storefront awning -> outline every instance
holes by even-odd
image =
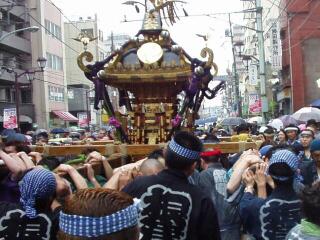
[[[67,121],[73,122],[77,122],[78,120],[78,118],[77,118],[70,113],[69,112],[61,111],[52,111],[54,114],[62,120]]]

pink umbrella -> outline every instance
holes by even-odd
[[[297,127],[301,130],[299,131],[302,131],[306,129],[306,124],[301,124]]]

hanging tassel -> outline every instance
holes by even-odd
[[[183,7],[183,10],[185,17],[189,16],[189,15],[185,9]]]
[[[137,12],[138,14],[140,11],[139,7],[136,5],[135,4],[135,8]]]

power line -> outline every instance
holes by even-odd
[[[275,1],[277,0],[273,0],[271,3],[271,0],[266,0],[272,4],[267,13],[263,19],[264,20],[262,20],[264,24],[265,20],[267,20],[267,18],[270,13],[273,6],[277,6],[280,10],[280,7],[277,5],[275,5]]]
[[[177,16],[180,18],[198,17],[210,17],[218,15],[238,14],[249,12],[253,12],[257,10],[255,9],[246,9],[248,10],[243,11],[245,10],[229,12],[208,13],[196,14],[188,14],[188,16],[184,15]],[[144,21],[141,19],[135,19],[131,20],[127,20],[121,21],[124,23],[135,22],[139,22]],[[163,17],[163,19],[168,19],[168,17]]]
[[[285,12],[288,14],[287,8],[296,1],[298,0],[294,0],[290,2],[288,0],[288,2],[284,8],[283,8],[279,14],[280,15],[276,18],[268,29],[269,30],[263,32],[268,33],[273,26],[274,23],[278,22],[281,17],[282,17],[282,13]],[[300,8],[302,9],[310,3],[308,2],[303,6]],[[299,13],[298,12],[293,15],[294,16],[295,16]],[[266,40],[266,35],[265,38]]]
[[[300,24],[298,28],[293,29],[292,33],[291,31],[291,35],[292,35],[300,30],[307,21],[308,21],[312,14],[317,8],[320,4],[320,1],[319,0],[316,4],[316,7],[315,5],[304,19],[304,21]],[[291,15],[293,16],[289,16],[287,17],[291,18],[295,17],[297,14],[298,13]],[[306,3],[305,7],[307,5]]]
[[[293,29],[293,30],[288,37],[292,39],[291,37],[300,30],[303,26],[309,19],[311,16],[311,15],[317,8],[320,4],[320,2],[319,0],[309,13],[307,17],[304,20],[299,26],[298,28]],[[297,42],[297,43],[293,45],[288,47],[288,48],[282,50],[283,52],[287,51],[300,44],[304,41],[316,31],[319,29],[315,29],[312,31],[306,36],[301,40]],[[290,17],[294,17],[296,15],[294,15]]]
[[[47,0],[47,2],[51,3],[64,17],[74,28],[76,28],[79,32],[80,33],[83,31],[77,27],[75,23],[74,25],[74,22],[69,19],[62,11],[61,9],[54,4],[51,0]],[[98,44],[95,41],[94,43],[97,47],[99,50],[104,51],[105,51],[104,49],[100,48]],[[99,38],[98,39],[99,41]]]
[[[43,28],[48,32],[54,36],[54,34],[48,29],[44,26],[36,19],[30,14],[28,13],[29,16]],[[71,47],[62,40],[58,38],[55,38],[67,47],[77,53],[79,53],[78,51]]]

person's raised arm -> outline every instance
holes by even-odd
[[[113,176],[113,170],[107,158],[103,156],[101,158],[104,170],[105,176],[108,180],[112,178],[111,177]]]
[[[9,155],[6,153],[1,149],[0,150],[0,159],[3,160],[3,161],[9,170],[12,174],[12,180],[18,180],[22,175],[26,169],[26,167],[23,161],[19,158],[18,157],[14,158]]]
[[[87,177],[92,184],[93,184],[94,188],[100,188],[101,186],[98,182],[95,177],[95,174],[91,164],[84,164],[85,168],[86,166],[87,173]]]
[[[233,172],[229,181],[227,185],[227,189],[228,193],[234,193],[239,187],[241,183],[242,177],[242,175],[247,168],[251,165],[257,163],[262,162],[262,161],[256,153],[250,150],[243,153],[240,158],[236,164],[233,168]]]
[[[24,152],[19,152],[18,154],[17,152],[17,156],[21,159],[22,159],[25,164],[27,169],[30,169],[35,167],[35,165],[33,161],[32,161],[30,156],[29,156]]]
[[[104,184],[103,188],[113,189],[115,190],[119,190],[119,179],[121,172],[122,171],[120,171],[116,172],[110,179],[109,178],[106,184]]]
[[[259,198],[267,199],[265,198],[267,198],[266,181],[267,183],[266,174],[267,164],[265,163],[259,163],[261,164],[257,164],[257,169],[254,177],[257,187],[257,194]]]
[[[76,169],[69,165],[65,164],[60,164],[58,168],[56,170],[59,172],[64,172],[68,174],[72,180],[75,185],[77,189],[77,190],[84,189],[88,188],[86,181]]]

